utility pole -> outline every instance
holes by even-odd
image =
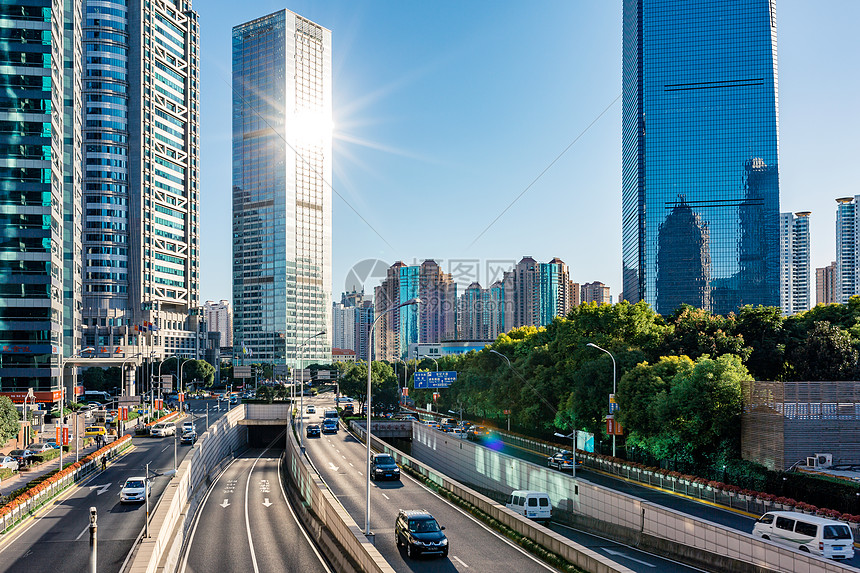
[[[89,526],[90,538],[90,573],[97,573],[97,511],[96,507],[90,507],[90,522]]]

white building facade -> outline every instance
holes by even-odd
[[[810,211],[792,213],[780,213],[780,304],[784,314],[788,315],[809,310],[810,306],[810,244],[809,223]]]

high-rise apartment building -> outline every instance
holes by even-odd
[[[643,299],[665,315],[684,302],[724,314],[746,304],[779,305],[779,217],[776,31],[775,1],[769,0],[739,0],[727,3],[702,0],[625,0],[623,7],[622,209],[623,297],[633,303]]]
[[[35,390],[38,402],[52,403],[60,400],[61,359],[80,350],[80,335],[82,276],[80,253],[82,214],[80,145],[81,141],[82,5],[80,1],[36,0],[0,2],[0,34],[3,93],[0,98],[0,225],[6,232],[0,244],[0,355],[0,387],[4,392]]]
[[[355,307],[347,306],[340,302],[332,304],[332,348],[355,350],[356,332],[356,318],[357,310]]]
[[[233,312],[230,302],[226,300],[221,300],[220,302],[206,301],[204,305],[204,310],[207,328],[211,332],[220,332],[220,345],[223,347],[233,347]]]
[[[838,302],[837,297],[837,282],[836,261],[830,263],[830,265],[820,268],[816,268],[816,304],[829,304]]]
[[[255,360],[296,365],[302,344],[306,363],[331,361],[331,333],[329,296],[331,279],[331,175],[332,53],[330,31],[286,9],[233,27],[233,273],[234,345],[248,348]],[[312,337],[323,330],[326,336]]]
[[[355,355],[360,359],[367,360],[367,338],[373,319],[373,301],[365,298],[363,292],[356,291],[342,294],[341,303],[332,303],[332,348],[346,349],[355,351]]]
[[[799,212],[794,214],[790,213],[780,213],[780,305],[785,315],[810,310],[810,247],[809,220],[810,212]]]
[[[610,292],[610,288],[603,283],[598,281],[586,283],[581,286],[581,302],[584,304],[590,303],[607,304],[611,303]]]
[[[846,303],[850,297],[860,293],[860,249],[858,243],[860,239],[860,219],[857,208],[860,201],[860,196],[837,198],[836,237],[836,285],[835,302]]]
[[[208,341],[199,300],[200,215],[199,142],[199,24],[189,0],[86,0],[84,32],[86,63],[84,83],[85,113],[84,136],[85,163],[84,182],[85,209],[84,250],[84,307],[85,343],[98,348],[137,346],[140,352],[201,358]]]

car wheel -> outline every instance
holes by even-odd
[[[767,535],[762,535],[762,539],[765,540],[770,540],[769,536]]]
[[[801,552],[810,553],[810,552],[809,548],[805,546],[801,546],[800,549]]]
[[[395,539],[396,545],[398,549],[402,547],[402,542],[400,538],[400,535],[395,532]]]

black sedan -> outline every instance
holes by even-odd
[[[321,433],[319,424],[309,424],[306,428],[306,437],[320,437]]]

